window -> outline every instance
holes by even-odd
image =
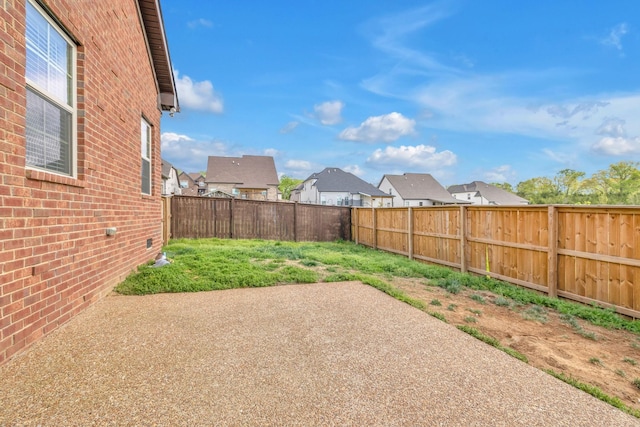
[[[185,181],[180,181],[180,187],[183,188],[188,188],[188,181],[184,180]]]
[[[66,34],[54,24],[44,11],[30,1],[26,3],[26,144],[26,162],[28,166],[66,175],[74,176],[76,172],[75,161],[75,76],[75,46]]]
[[[142,158],[141,167],[141,190],[142,194],[151,195],[151,125],[145,120],[141,118],[141,160]]]

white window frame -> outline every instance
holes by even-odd
[[[150,123],[142,117],[141,120],[141,132],[140,136],[141,158],[141,193],[144,195],[151,195],[152,193],[152,150],[152,128]],[[145,161],[148,165],[147,177],[148,183],[148,190],[145,186],[145,181],[144,177],[145,173]]]
[[[67,72],[71,74],[67,96],[67,100],[63,101],[54,96],[52,92],[33,81],[27,76],[25,71],[26,90],[38,96],[48,103],[69,113],[70,113],[69,166],[67,171],[61,171],[32,164],[30,164],[27,155],[26,167],[64,176],[77,177],[77,60],[77,46],[69,36],[39,4],[33,0],[28,0],[25,7],[32,6],[47,22],[51,30],[60,36],[68,45],[68,67]],[[25,19],[25,45],[27,50],[29,50],[27,38],[28,37],[27,30],[28,24]],[[25,123],[25,142],[28,147],[28,133],[26,129],[29,123]]]

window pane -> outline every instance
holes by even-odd
[[[27,54],[26,77],[41,89],[47,92],[51,96],[70,106],[72,98],[70,89],[71,77],[71,47],[67,42],[31,4],[27,2],[27,19],[26,34]]]
[[[148,122],[141,118],[141,136],[140,134],[141,148],[142,168],[141,172],[142,176],[142,193],[147,194],[151,194],[151,165],[150,161],[151,157],[151,128]]]
[[[146,194],[150,194],[151,193],[150,170],[150,161],[143,159],[142,162],[142,187],[141,189],[142,193]]]
[[[72,117],[69,112],[49,102],[31,90],[27,88],[26,131],[26,141],[27,157],[26,161],[28,165],[34,166],[66,174],[71,174],[71,123]]]

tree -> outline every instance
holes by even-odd
[[[509,183],[506,182],[502,183],[492,183],[493,186],[497,187],[509,192],[514,193],[516,193],[515,192],[512,185]]]
[[[610,165],[609,169],[596,172],[590,179],[588,183],[596,198],[596,203],[607,204],[636,204],[640,203],[640,177],[639,162],[623,161]]]
[[[283,175],[280,180],[280,184],[279,184],[278,188],[282,194],[283,200],[289,200],[293,189],[304,181],[301,179],[295,179],[290,177],[286,175]]]
[[[562,203],[567,204],[585,202],[582,199],[581,195],[583,181],[582,180],[586,173],[580,171],[576,171],[571,169],[563,169],[557,173],[553,180],[554,186],[559,198],[556,203]]]
[[[550,204],[555,203],[558,198],[558,193],[556,187],[551,179],[544,177],[537,177],[519,183],[516,187],[516,194],[528,200],[532,204]]]

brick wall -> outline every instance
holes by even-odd
[[[77,128],[78,178],[64,177],[25,167],[25,0],[2,0],[0,6],[0,73],[0,364],[65,322],[105,295],[138,265],[152,259],[162,249],[161,200],[160,119],[155,82],[135,1],[49,0],[45,4],[79,44],[77,65],[78,81],[77,89],[78,111]],[[141,196],[140,122],[142,115],[152,126],[152,196]],[[116,236],[106,236],[106,227],[117,227]],[[152,239],[152,246],[147,249],[147,239]]]

